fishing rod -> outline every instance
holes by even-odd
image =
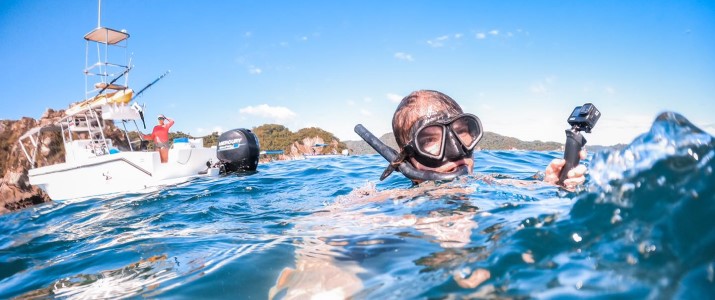
[[[170,69],[153,81],[147,85],[134,95],[130,100],[131,101],[135,99],[143,93],[143,92],[156,83],[170,73]],[[135,107],[139,113],[143,124],[144,129],[146,129],[146,125],[144,116],[143,112],[143,108],[139,109],[140,106],[135,102],[134,104],[138,107]]]
[[[156,79],[147,85],[138,92],[134,94],[134,95],[130,101],[134,100],[136,98],[142,94],[143,92],[156,83],[167,75],[172,71],[169,70],[167,71]]]
[[[112,81],[107,84],[99,91],[97,95],[99,95],[101,94],[117,81],[119,79],[129,72],[132,68],[132,66],[129,66],[127,69],[118,76],[112,80]]]

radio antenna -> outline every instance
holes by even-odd
[[[98,23],[97,28],[101,27],[101,0],[98,0]]]

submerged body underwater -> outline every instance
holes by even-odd
[[[402,176],[394,175],[381,182],[377,181],[387,163],[378,155],[277,162],[260,165],[256,174],[200,180],[139,194],[125,194],[74,202],[52,203],[0,216],[0,298],[118,298],[131,297],[172,298],[302,299],[311,297],[375,299],[474,298],[574,298],[611,297],[632,299],[665,298],[704,299],[715,294],[715,140],[677,114],[665,113],[657,117],[651,129],[620,151],[591,153],[587,184],[574,193],[540,182],[538,173],[554,158],[562,157],[562,152],[487,151],[475,152],[475,173],[450,182],[426,183],[414,186]]]

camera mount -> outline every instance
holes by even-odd
[[[573,111],[567,120],[567,121],[572,127],[569,129],[565,130],[566,136],[566,142],[564,150],[564,156],[565,164],[560,173],[558,184],[563,185],[564,180],[568,178],[568,172],[579,164],[580,158],[580,152],[587,142],[581,133],[581,130],[589,134],[602,114],[592,103],[587,103],[581,106],[577,106]]]

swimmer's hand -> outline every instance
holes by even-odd
[[[567,175],[567,179],[563,181],[563,186],[568,189],[572,189],[579,185],[583,184],[585,181],[585,174],[587,171],[586,165],[580,164],[578,166],[569,171]],[[559,180],[559,175],[561,171],[565,164],[565,160],[556,158],[550,162],[545,171],[545,175],[543,181],[549,183],[553,184],[557,184]],[[587,154],[585,150],[580,151],[580,159],[582,160],[586,158]]]

